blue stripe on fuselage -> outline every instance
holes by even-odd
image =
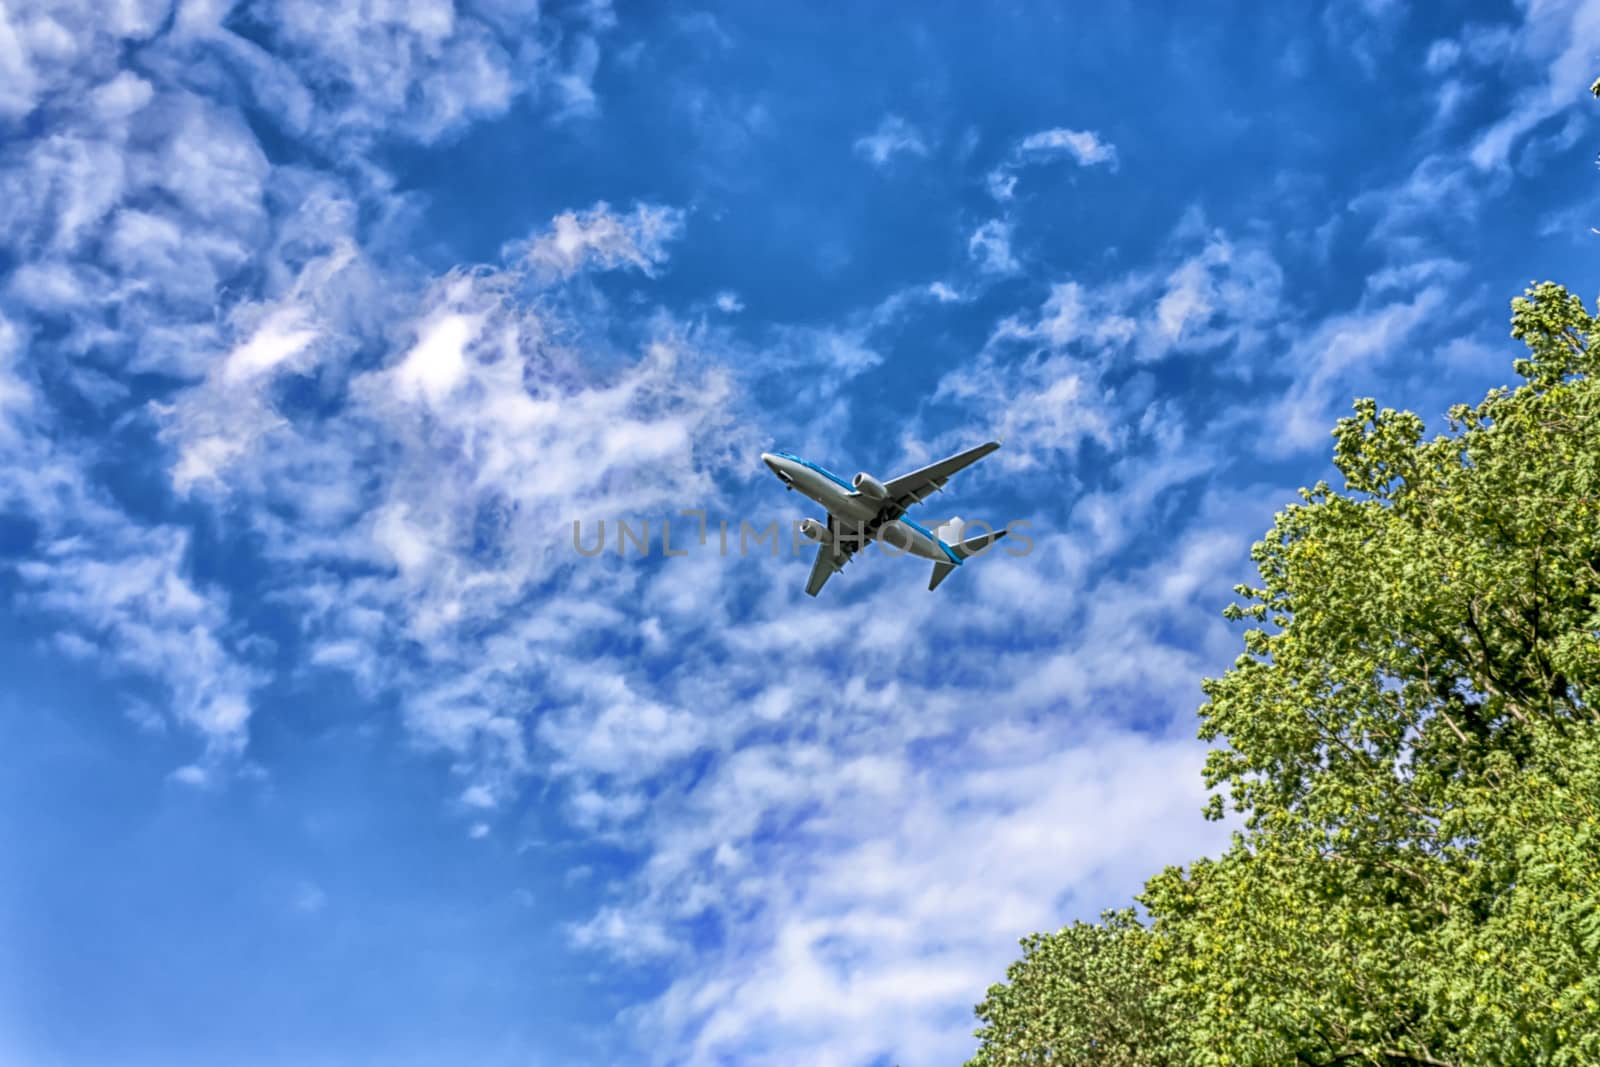
[[[846,490],[855,491],[855,487],[850,483],[815,463],[794,455],[781,452],[777,455],[792,459],[817,473],[826,477]]]

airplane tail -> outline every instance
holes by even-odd
[[[996,531],[991,531],[953,543],[948,542],[951,554],[961,560],[967,559],[984,551],[1006,535],[1009,531],[1003,529]],[[958,564],[951,562],[941,561],[934,563],[928,587],[930,591],[936,589]],[[937,531],[941,534],[954,526],[959,537],[960,521],[958,517],[940,526]]]

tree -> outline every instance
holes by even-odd
[[[1450,410],[1450,433],[1424,441],[1422,419],[1362,399],[1335,430],[1335,460],[1346,486],[1305,489],[1252,552],[1262,580],[1224,614],[1250,623],[1244,653],[1222,678],[1205,681],[1200,736],[1216,743],[1205,769],[1214,819],[1230,805],[1244,822],[1226,854],[1154,877],[1140,898],[1152,917],[1144,942],[1150,1001],[1139,1009],[1179,1028],[1165,1040],[1195,1064],[1296,1063],[1459,1064],[1600,1063],[1600,711],[1593,703],[1600,676],[1600,387],[1596,383],[1596,323],[1579,300],[1547,282],[1513,302],[1512,332],[1531,352],[1514,366],[1524,383]],[[984,1055],[1004,1033],[988,1029]],[[1070,955],[1085,936],[1056,946]]]
[[[1129,910],[1104,913],[1100,926],[1078,922],[1054,934],[1034,934],[1022,940],[1023,958],[1007,970],[1008,984],[995,984],[976,1012],[986,1025],[978,1033],[983,1040],[982,1050],[971,1062],[974,1067],[1024,1067],[1028,1065],[1091,1062],[1119,1067],[1156,1067],[1183,1062],[1182,1050],[1172,1044],[1178,1036],[1155,999],[1157,973],[1150,958],[1150,935]]]

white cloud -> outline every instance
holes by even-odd
[[[1425,259],[1388,266],[1370,275],[1367,280],[1367,291],[1374,296],[1397,292],[1410,292],[1432,283],[1454,281],[1467,272],[1467,265],[1461,261],[1443,257],[1432,257]]]
[[[1441,81],[1434,93],[1435,100],[1433,126],[1439,127],[1453,121],[1461,112],[1465,103],[1475,95],[1475,88],[1464,80],[1456,78],[1446,78]]]
[[[593,87],[594,77],[599,65],[599,46],[592,37],[582,37],[574,48],[570,67],[554,76],[554,86],[562,102],[559,116],[564,118],[593,116],[599,113],[599,99]]]
[[[222,489],[237,470],[238,462],[282,430],[286,424],[271,402],[272,387],[281,377],[308,372],[316,362],[316,346],[323,337],[315,295],[356,262],[353,247],[342,242],[307,265],[293,287],[279,301],[264,305],[242,305],[234,310],[234,328],[242,339],[222,357],[212,360],[203,382],[173,401],[154,404],[152,410],[164,423],[162,437],[178,446],[178,457],[172,472],[172,485],[182,495],[200,488]],[[325,490],[311,489],[311,497]]]
[[[1431,237],[1437,227],[1469,222],[1476,218],[1487,191],[1464,160],[1447,153],[1432,153],[1422,157],[1405,178],[1393,184],[1365,191],[1349,202],[1352,211],[1375,215],[1371,237],[1405,258],[1425,252],[1436,243]]]
[[[1143,323],[1141,358],[1157,358],[1169,351],[1206,351],[1237,340],[1247,351],[1261,340],[1265,327],[1281,313],[1282,271],[1270,253],[1258,245],[1238,245],[1220,234],[1213,234],[1200,252],[1183,261],[1168,274],[1156,306],[1153,323]]]
[[[1066,374],[1048,382],[1040,391],[1022,394],[1003,414],[997,432],[1000,437],[1026,445],[1013,453],[1021,461],[1040,451],[1069,453],[1075,450],[1077,442],[1085,437],[1110,445],[1110,433],[1100,398],[1082,377]]]
[[[106,123],[123,122],[146,107],[154,97],[154,90],[149,82],[128,71],[121,71],[110,80],[97,87],[92,93],[93,109],[97,118]]]
[[[1517,26],[1468,23],[1454,38],[1435,41],[1428,50],[1424,68],[1437,79],[1431,141],[1447,123],[1460,123],[1467,116],[1466,101],[1487,98],[1509,101],[1492,121],[1451,137],[1452,146],[1435,148],[1415,161],[1403,179],[1367,190],[1351,202],[1351,208],[1376,214],[1373,236],[1392,254],[1411,259],[1435,253],[1442,233],[1474,220],[1485,202],[1505,191],[1513,179],[1513,169],[1528,174],[1538,171],[1549,158],[1571,150],[1590,121],[1583,101],[1592,78],[1592,50],[1584,43],[1600,35],[1600,0],[1528,0],[1520,5],[1523,20]],[[1509,95],[1499,88],[1500,77],[1510,77],[1523,88]],[[1564,121],[1552,129],[1552,121],[1565,115]]]
[[[566,212],[556,217],[549,231],[526,242],[508,246],[508,255],[521,259],[547,280],[561,280],[587,269],[609,270],[628,266],[650,277],[667,259],[666,245],[682,232],[684,215],[680,209],[648,204],[636,205],[630,213],[618,215],[604,202],[599,202],[585,212]]]
[[[856,152],[879,167],[886,166],[896,154],[927,156],[929,149],[920,132],[900,117],[892,114],[884,117],[875,131],[858,139],[854,146]]]
[[[663,706],[631,694],[621,677],[601,675],[584,679],[584,701],[564,717],[546,716],[539,724],[538,736],[558,753],[557,769],[571,769],[623,778],[653,769],[657,765],[695,752],[704,739],[704,724],[692,712]]]
[[[302,882],[295,889],[291,899],[291,905],[294,911],[309,915],[320,913],[327,906],[327,893],[319,886],[311,882]]]
[[[16,119],[26,115],[33,109],[38,85],[38,78],[21,29],[7,9],[0,9],[0,116]]]
[[[908,1064],[958,1061],[972,1047],[969,999],[1004,969],[1019,931],[1056,927],[1062,915],[1050,905],[1067,883],[1096,896],[1132,883],[1163,854],[1195,844],[1180,837],[1200,799],[1198,785],[1186,795],[1148,787],[1163,775],[1195,781],[1199,746],[1092,733],[1064,752],[1063,738],[1048,731],[1006,724],[966,739],[972,764],[957,776],[942,768],[916,772],[898,760],[848,763],[801,792],[802,802],[826,799],[826,814],[804,828],[790,846],[757,853],[775,877],[738,863],[719,879],[732,907],[757,907],[755,922],[741,924],[736,950],[681,965],[679,978],[645,1018],[686,1063],[716,1063],[731,1055],[752,1064],[789,1062],[802,1047],[809,1063],[848,1065],[886,1056]],[[616,933],[626,938],[639,923],[622,921]]]
[[[986,273],[1003,275],[1017,273],[1021,268],[1012,251],[1011,244],[1013,229],[1011,222],[1000,219],[993,219],[984,223],[971,235],[968,245],[969,255],[977,262],[979,269]]]
[[[907,1064],[957,1061],[972,1049],[970,1003],[1014,955],[1017,934],[1092,915],[1102,901],[1123,896],[1168,858],[1219,846],[1227,830],[1199,821],[1201,749],[1182,728],[1131,732],[1111,724],[1130,687],[1141,687],[1140,706],[1155,722],[1182,722],[1203,657],[1225,657],[1226,627],[1192,605],[1211,596],[1243,566],[1252,530],[1237,529],[1238,503],[1217,499],[1156,563],[1121,580],[1100,579],[1091,561],[1127,543],[1076,527],[1055,533],[1028,559],[984,558],[964,580],[962,604],[953,611],[882,586],[849,614],[876,620],[868,632],[837,642],[830,612],[807,615],[802,642],[779,621],[792,614],[784,597],[757,608],[774,625],[739,627],[740,663],[784,651],[785,683],[805,693],[804,715],[776,741],[704,749],[694,775],[665,775],[649,808],[611,815],[621,839],[643,849],[643,864],[623,894],[573,931],[574,942],[630,960],[665,960],[675,980],[640,1016],[647,1047],[664,1063],[791,1063],[802,1048],[807,1062],[848,1065],[884,1056]],[[1124,526],[1149,523],[1169,480],[1125,501]],[[687,930],[709,920],[721,931],[717,949],[692,948]],[[925,655],[930,646],[961,661],[955,676],[941,678]],[[1194,620],[1198,633],[1156,638],[1156,620]],[[1026,604],[1054,605],[1026,615],[1033,639],[1016,646],[1017,609]],[[693,630],[692,647],[719,640],[715,623]],[[863,666],[830,685],[839,658]],[[1141,468],[1156,476],[1173,465],[1164,455]],[[991,632],[973,620],[1001,617],[1005,621]],[[730,707],[713,720],[726,733]],[[1146,477],[1129,469],[1130,490]]]
[[[1439,285],[1428,285],[1409,297],[1394,297],[1385,302],[1365,298],[1357,309],[1327,318],[1292,347],[1284,358],[1285,367],[1295,379],[1263,427],[1258,447],[1277,454],[1285,447],[1301,449],[1327,445],[1332,418],[1329,409],[1337,396],[1335,389],[1357,367],[1393,357],[1444,307],[1447,292]],[[1372,288],[1373,297],[1392,291],[1391,285],[1379,284]],[[1408,281],[1408,289],[1426,273]]]
[[[1451,69],[1461,57],[1461,46],[1455,40],[1441,39],[1433,42],[1429,47],[1425,61],[1425,69],[1429,74],[1438,75]]]
[[[316,115],[308,133],[363,140],[397,131],[423,141],[433,141],[475,120],[503,114],[517,96],[544,83],[553,89],[567,110],[591,111],[594,101],[591,84],[597,60],[593,31],[578,33],[564,57],[550,51],[543,40],[537,5],[500,5],[495,18],[486,10],[459,9],[447,0],[422,0],[418,3],[350,5],[333,10],[311,0],[270,0],[255,15],[270,34],[271,55],[230,40],[237,58],[252,62],[256,93],[266,102],[277,103],[304,86]],[[215,24],[193,23],[188,28],[197,36],[229,36]]]
[[[35,406],[35,395],[32,388],[21,376],[20,362],[22,342],[18,329],[11,321],[0,315],[0,446],[18,449],[28,430],[23,421],[33,413]]]
[[[424,399],[434,404],[444,401],[466,376],[467,346],[476,340],[484,323],[484,317],[441,310],[418,327],[419,339],[393,370],[393,381],[397,394],[412,399]]]
[[[407,318],[384,329],[391,347],[382,367],[351,375],[349,342],[330,346],[346,288],[367,285],[362,260],[336,251],[309,262],[281,300],[238,316],[241,340],[208,378],[156,410],[173,455],[172,482],[181,492],[203,483],[216,498],[246,504],[279,567],[307,569],[280,594],[302,611],[318,662],[367,680],[407,678],[407,721],[422,739],[465,757],[474,776],[463,802],[495,797],[528,766],[524,722],[501,701],[525,685],[544,643],[559,645],[613,618],[586,610],[596,599],[584,586],[628,581],[609,556],[582,570],[570,544],[572,518],[594,521],[705,503],[712,489],[702,465],[739,439],[724,435],[727,375],[700,365],[670,333],[654,337],[633,364],[601,378],[554,338],[573,336],[577,325],[507,297],[523,282],[550,275],[484,271],[446,276],[413,298]],[[550,692],[567,694],[549,709],[540,737],[586,766],[607,751],[627,752],[629,730],[643,730],[639,744],[662,745],[677,714],[647,700],[605,711],[590,680],[566,689],[552,676]],[[335,417],[280,406],[276,383],[313,365],[346,390]],[[596,214],[581,230],[605,238],[566,244],[563,264],[647,255]],[[388,569],[387,574],[333,587],[312,580],[323,564]],[[377,652],[397,640],[418,641],[430,650],[424,663]],[[530,599],[558,575],[574,598]],[[652,246],[647,258],[658,265],[665,252]]]
[[[251,692],[262,680],[257,672],[241,663],[229,648],[226,598],[216,591],[196,587],[185,574],[186,534],[166,527],[136,527],[100,503],[79,499],[69,511],[39,508],[32,513],[53,531],[38,557],[16,565],[23,584],[23,604],[55,619],[62,630],[95,649],[99,664],[155,677],[169,688],[169,715],[204,738],[210,759],[224,759],[241,753],[252,708]],[[33,478],[57,498],[87,491],[79,474],[58,457],[0,487],[0,496],[40,504],[39,496],[25,481]],[[176,775],[181,782],[203,782],[193,769]]]
[[[1335,52],[1353,59],[1366,77],[1376,77],[1383,53],[1389,50],[1401,27],[1407,8],[1406,0],[1331,0],[1322,10],[1322,26]]]
[[[203,373],[200,363],[214,341],[218,287],[271,240],[264,200],[272,172],[248,127],[237,114],[179,89],[146,99],[134,120],[107,121],[93,115],[68,116],[35,144],[0,163],[0,194],[20,209],[0,224],[0,240],[39,250],[32,263],[12,281],[8,294],[30,309],[61,318],[67,331],[60,344],[68,352],[98,347],[124,351],[132,338],[139,367],[186,377]],[[149,82],[119,76],[101,86],[116,107],[133,106],[146,96]]]
[[[1490,170],[1506,166],[1515,143],[1546,120],[1582,100],[1594,74],[1594,41],[1600,40],[1600,0],[1528,0],[1524,5],[1524,21],[1514,45],[1528,64],[1543,68],[1538,83],[1518,93],[1510,111],[1477,138],[1467,157],[1478,170]]]
[[[211,777],[205,769],[197,765],[189,764],[176,769],[168,776],[174,781],[183,785],[195,788],[202,788],[211,783]]]
[[[1000,167],[986,175],[986,182],[990,195],[1001,202],[1013,198],[1018,179],[1014,171],[1008,167]]]
[[[316,330],[306,329],[297,309],[289,306],[270,317],[249,340],[231,352],[222,363],[221,378],[224,383],[235,384],[275,370],[299,356],[317,336]]]
[[[1259,243],[1237,241],[1199,221],[1180,229],[1172,248],[1182,254],[1171,259],[1172,267],[1136,271],[1097,287],[1069,281],[1054,285],[1033,322],[1013,317],[1001,322],[995,338],[1043,342],[1057,349],[1076,345],[1087,354],[1101,354],[1125,346],[1139,362],[1152,362],[1176,353],[1203,352],[1234,344],[1247,352],[1255,347],[1281,313],[1282,271],[1273,256]],[[1203,243],[1192,251],[1197,236]]]
[[[468,807],[482,809],[490,809],[496,806],[496,801],[490,790],[480,784],[474,784],[463,791],[460,799],[462,804]]]
[[[250,693],[262,680],[231,654],[225,637],[228,621],[226,598],[216,591],[198,588],[184,575],[187,534],[170,528],[139,528],[102,509],[80,506],[72,516],[52,516],[67,529],[44,544],[40,557],[17,565],[30,607],[53,615],[99,649],[104,662],[160,678],[171,688],[171,716],[200,733],[214,757],[232,756],[243,750],[251,705]],[[84,512],[100,511],[96,526],[82,523]],[[64,469],[53,472],[77,481],[78,475]]]
[[[1068,156],[1081,166],[1106,165],[1115,170],[1117,163],[1117,153],[1114,146],[1101,140],[1095,132],[1055,128],[1035,133],[1026,137],[1017,146],[1017,156],[1025,162]]]
[[[1052,128],[1026,136],[1014,146],[1008,158],[987,175],[986,183],[991,196],[1000,201],[1011,200],[1018,182],[1018,171],[1024,167],[1064,158],[1073,160],[1080,167],[1103,165],[1114,172],[1118,166],[1118,156],[1115,146],[1103,140],[1093,131]]]
[[[725,314],[735,314],[743,310],[744,305],[737,293],[730,291],[722,291],[717,294],[714,301],[717,308]]]
[[[25,339],[11,322],[0,316],[0,508],[29,518],[39,527],[35,551],[11,566],[20,584],[19,605],[51,622],[58,644],[92,656],[103,669],[151,677],[165,687],[167,715],[201,736],[207,749],[201,765],[174,773],[177,781],[203,785],[206,766],[237,756],[244,747],[253,691],[264,679],[238,655],[230,630],[228,599],[221,591],[196,584],[188,570],[189,532],[172,526],[139,524],[122,513],[86,470],[92,457],[70,449],[30,382],[20,374]]]
[[[112,7],[68,0],[47,5],[11,6],[0,10],[0,118],[21,119],[32,113],[44,96],[70,82],[87,59],[123,44],[145,40],[157,29],[170,6],[170,0],[127,0]]]
[[[386,426],[417,433],[443,416],[520,433],[568,388],[584,397],[582,365],[514,314],[493,319],[493,338],[467,329],[505,296],[491,285],[463,303],[441,285],[438,302],[407,316],[400,308],[417,290],[403,275],[377,279],[375,266],[353,250],[358,210],[379,219],[403,207],[362,153],[376,135],[430,141],[506,108],[519,93],[548,91],[551,106],[592,109],[597,37],[611,22],[603,4],[541,23],[535,4],[371,6],[329,13],[294,0],[255,9],[256,44],[224,28],[225,6],[186,3],[167,26],[170,3],[55,4],[49,12],[6,10],[0,30],[0,114],[22,117],[50,94],[79,103],[55,113],[47,130],[0,162],[0,196],[15,208],[0,224],[0,242],[37,251],[10,280],[4,297],[25,312],[53,316],[63,377],[96,403],[124,403],[127,369],[154,370],[195,383],[163,394],[149,409],[170,452],[174,490],[277,507],[252,515],[274,550],[305,565],[304,585],[281,598],[321,606],[334,625],[307,624],[310,660],[379,685],[376,643],[391,605],[381,592],[341,601],[319,566],[330,560],[375,567],[396,560],[394,593],[422,598],[413,622],[424,633],[472,616],[472,599],[511,595],[522,586],[493,569],[456,573],[462,534],[428,507],[420,454],[406,472],[419,491],[374,493],[357,472]],[[92,456],[58,434],[15,366],[14,343],[0,369],[0,498],[40,524],[39,552],[19,567],[25,607],[51,619],[61,646],[92,652],[106,669],[144,672],[168,688],[170,716],[204,738],[207,755],[177,778],[212,781],[243,746],[258,676],[239,649],[253,641],[230,616],[227,598],[190,578],[184,532],[123,517],[87,474]],[[477,431],[487,477],[555,455],[571,440],[573,478],[628,468],[627,453],[653,457],[688,438],[667,419],[654,436],[626,416],[673,404],[673,369],[636,380],[650,395],[590,383],[589,431],[572,438],[554,424],[555,447],[516,458],[520,442]],[[682,213],[646,206],[615,216],[602,206],[572,216],[533,251],[535,272],[559,275],[600,266],[657,270]],[[339,156],[339,176],[269,162],[229,92],[208,100],[186,85],[213,88],[213,64],[229,62],[256,105],[273,113],[284,132]],[[479,715],[450,693],[422,692],[413,713],[449,743],[474,735],[515,762],[517,745],[494,715]],[[286,385],[310,378],[350,408],[329,424],[304,404],[285,406]],[[547,397],[516,404],[522,370],[555,359],[565,366]],[[376,342],[391,356],[385,370],[354,382],[353,347]],[[508,506],[501,486],[466,484],[460,491],[483,496],[465,523]],[[224,289],[245,266],[262,295],[242,302]],[[141,48],[138,74],[116,70],[119,53],[165,29]],[[714,381],[691,371],[686,387],[706,386],[708,411],[721,400]],[[542,560],[554,538],[532,538],[523,558]],[[647,496],[623,485],[615,498],[632,503]],[[528,501],[566,499],[562,484]],[[96,370],[72,361],[92,349]],[[390,338],[396,321],[413,332]]]
[[[997,324],[979,357],[959,366],[941,381],[935,398],[966,404],[973,418],[1007,442],[990,465],[1018,470],[1055,466],[1074,457],[1083,443],[1091,441],[1107,449],[1125,447],[1145,403],[1137,389],[1120,394],[1111,384],[1113,373],[1183,355],[1206,357],[1217,376],[1244,378],[1258,372],[1268,340],[1282,332],[1287,310],[1282,299],[1283,273],[1274,257],[1260,243],[1232,238],[1192,213],[1181,222],[1159,264],[1095,284],[1074,280],[1056,282],[1036,309],[1006,316]],[[933,442],[930,447],[956,446],[953,439]]]

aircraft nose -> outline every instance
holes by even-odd
[[[787,465],[781,457],[772,453],[761,453],[762,460],[779,480],[785,485],[786,489],[794,489],[794,483],[791,474],[785,469]]]

